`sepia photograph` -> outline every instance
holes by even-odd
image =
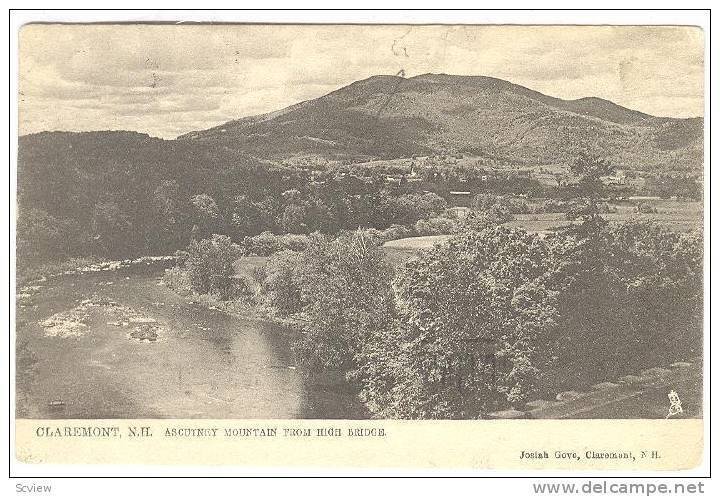
[[[501,478],[492,492],[562,495],[625,493],[600,486],[619,478],[685,477],[665,492],[657,480],[630,494],[699,493],[710,466],[710,12],[670,11],[387,11],[23,11],[10,13],[10,146],[9,464],[17,495],[68,491],[51,478],[95,477],[434,476]],[[134,486],[119,483],[108,496],[138,493]],[[188,482],[185,493],[220,493]],[[427,485],[418,496],[451,491]],[[99,495],[106,488],[84,486],[87,495]],[[280,493],[306,495],[292,484]],[[571,488],[540,480],[560,477]]]
[[[15,416],[24,419],[403,419],[414,420],[699,418],[703,411],[703,228],[704,32],[693,26],[29,24],[19,32],[16,271]]]

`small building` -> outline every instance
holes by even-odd
[[[626,176],[624,172],[619,170],[612,176],[605,176],[600,179],[607,185],[625,185],[627,180]]]
[[[630,201],[636,202],[645,201],[657,201],[661,200],[661,196],[631,196],[627,199]]]
[[[450,199],[450,204],[455,207],[470,207],[472,196],[470,191],[449,191]]]
[[[453,217],[457,219],[463,219],[467,218],[470,211],[471,210],[467,207],[452,207],[448,209],[449,214]]]

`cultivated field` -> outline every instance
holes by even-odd
[[[703,204],[699,202],[686,202],[667,200],[656,200],[646,202],[655,208],[658,212],[642,214],[636,212],[635,203],[627,202],[610,205],[618,209],[616,213],[603,214],[604,218],[612,222],[633,220],[644,221],[653,221],[673,231],[688,231],[694,229],[702,229],[703,219]],[[515,215],[515,219],[507,224],[514,227],[520,227],[533,232],[547,231],[569,223],[564,213],[543,213],[541,214],[521,214]]]

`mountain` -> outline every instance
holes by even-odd
[[[316,156],[328,159],[353,159],[360,160],[434,154],[461,153],[490,157],[500,161],[536,164],[570,163],[582,150],[611,159],[620,167],[631,169],[701,170],[703,157],[703,118],[680,119],[657,117],[629,109],[600,98],[560,99],[500,79],[481,76],[458,76],[439,74],[427,74],[410,78],[391,76],[375,76],[356,82],[316,99],[303,102],[271,113],[235,120],[207,130],[188,133],[177,139],[206,143],[269,159],[285,159],[300,156]]]

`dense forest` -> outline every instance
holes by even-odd
[[[418,234],[450,233],[452,221],[443,213],[454,203],[449,192],[460,189],[482,194],[478,206],[488,211],[487,199],[512,213],[531,212],[525,199],[547,199],[544,209],[563,213],[572,207],[573,199],[586,194],[576,175],[556,185],[547,185],[527,175],[496,173],[484,167],[461,167],[440,159],[413,170],[413,182],[406,179],[410,171],[401,167],[322,162],[303,167],[258,159],[225,147],[189,140],[162,140],[131,132],[54,133],[40,133],[21,138],[18,173],[18,251],[20,266],[83,256],[118,258],[148,254],[169,254],[188,245],[189,241],[223,233],[236,242],[267,232],[278,234],[334,233],[361,228],[385,230],[403,225]],[[650,193],[696,199],[700,196],[699,186],[693,177],[655,175],[646,181]],[[614,195],[633,194],[632,188],[620,187]]]

